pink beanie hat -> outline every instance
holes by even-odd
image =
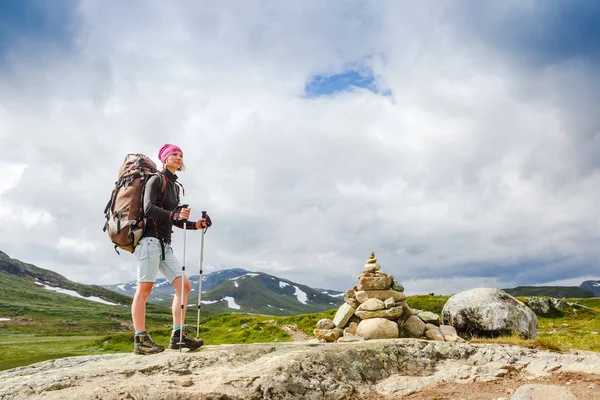
[[[175,152],[179,152],[183,153],[181,149],[177,146],[172,144],[166,144],[162,146],[162,147],[159,151],[158,156],[159,160],[164,164],[166,160],[169,156]]]

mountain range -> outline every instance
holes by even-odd
[[[213,272],[202,276],[202,289],[201,304],[206,305],[211,305],[215,311],[228,312],[236,311],[257,313],[273,315],[287,315],[325,311],[342,305],[344,293],[339,291],[311,288],[307,286],[261,272],[253,272],[237,268]],[[157,303],[164,302],[171,303],[174,293],[172,285],[162,277],[156,280],[149,302]],[[134,280],[126,283],[101,286],[104,288],[122,294],[133,297],[137,284]],[[187,276],[192,285],[192,292],[189,299],[189,304],[197,304],[197,299],[199,275]]]
[[[274,315],[292,315],[327,311],[338,307],[343,301],[343,292],[323,289],[314,289],[307,286],[260,272],[250,272],[243,269],[229,269],[202,276],[202,310],[212,313],[222,313],[235,312]],[[55,299],[60,304],[60,295],[67,295],[109,305],[113,304],[130,305],[136,288],[136,282],[101,286],[76,283],[55,272],[13,259],[0,250],[0,281],[8,283],[17,278],[24,297],[42,297],[48,301]],[[157,280],[149,302],[169,307],[174,293],[172,285],[162,278]],[[189,277],[193,290],[188,303],[188,307],[196,307],[197,301],[198,275]],[[12,309],[8,288],[0,288],[0,304]],[[10,296],[19,296],[16,291],[10,289]]]
[[[587,281],[584,281],[579,287],[583,289],[587,290],[593,293],[595,295],[592,297],[600,297],[600,280],[591,280]]]
[[[326,311],[339,307],[343,302],[343,292],[333,290],[317,289],[261,272],[253,272],[238,268],[213,272],[202,276],[202,309],[210,313],[227,313],[234,312],[273,315],[293,315]],[[130,305],[136,286],[136,281],[104,286],[80,284],[69,280],[58,273],[13,259],[0,250],[0,314],[7,314],[18,311],[18,299],[44,299],[44,304],[60,304],[66,300],[65,295],[109,305]],[[553,286],[524,286],[504,290],[511,294],[519,296],[543,296],[577,298],[600,297],[600,280],[584,281],[579,287]],[[169,307],[174,291],[171,285],[162,278],[157,280],[149,302],[152,307]],[[196,307],[199,275],[189,276],[193,289],[189,302],[189,307]]]

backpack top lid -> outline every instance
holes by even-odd
[[[134,153],[136,154],[127,154],[119,170],[118,180],[136,173],[144,172],[147,173],[154,173],[158,172],[158,170],[155,162],[148,157],[142,154]]]

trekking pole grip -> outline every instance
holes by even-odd
[[[208,211],[202,211],[202,218],[206,220],[206,224],[207,228],[211,226],[212,224],[211,218],[210,217],[207,212]]]
[[[180,213],[182,209],[187,208],[189,208],[189,205],[187,204],[182,204],[184,205],[177,206],[175,210],[178,213]],[[182,219],[179,221],[181,221],[185,224],[187,221],[187,219]]]

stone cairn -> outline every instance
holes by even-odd
[[[457,335],[455,328],[448,325],[441,325],[439,316],[431,312],[411,309],[406,302],[406,297],[403,286],[394,280],[394,276],[383,273],[374,253],[372,253],[358,278],[358,285],[345,292],[344,303],[338,310],[333,320],[325,319],[318,321],[314,334],[320,342],[355,342],[373,339],[406,338],[419,338],[431,340],[454,342],[465,341]]]

